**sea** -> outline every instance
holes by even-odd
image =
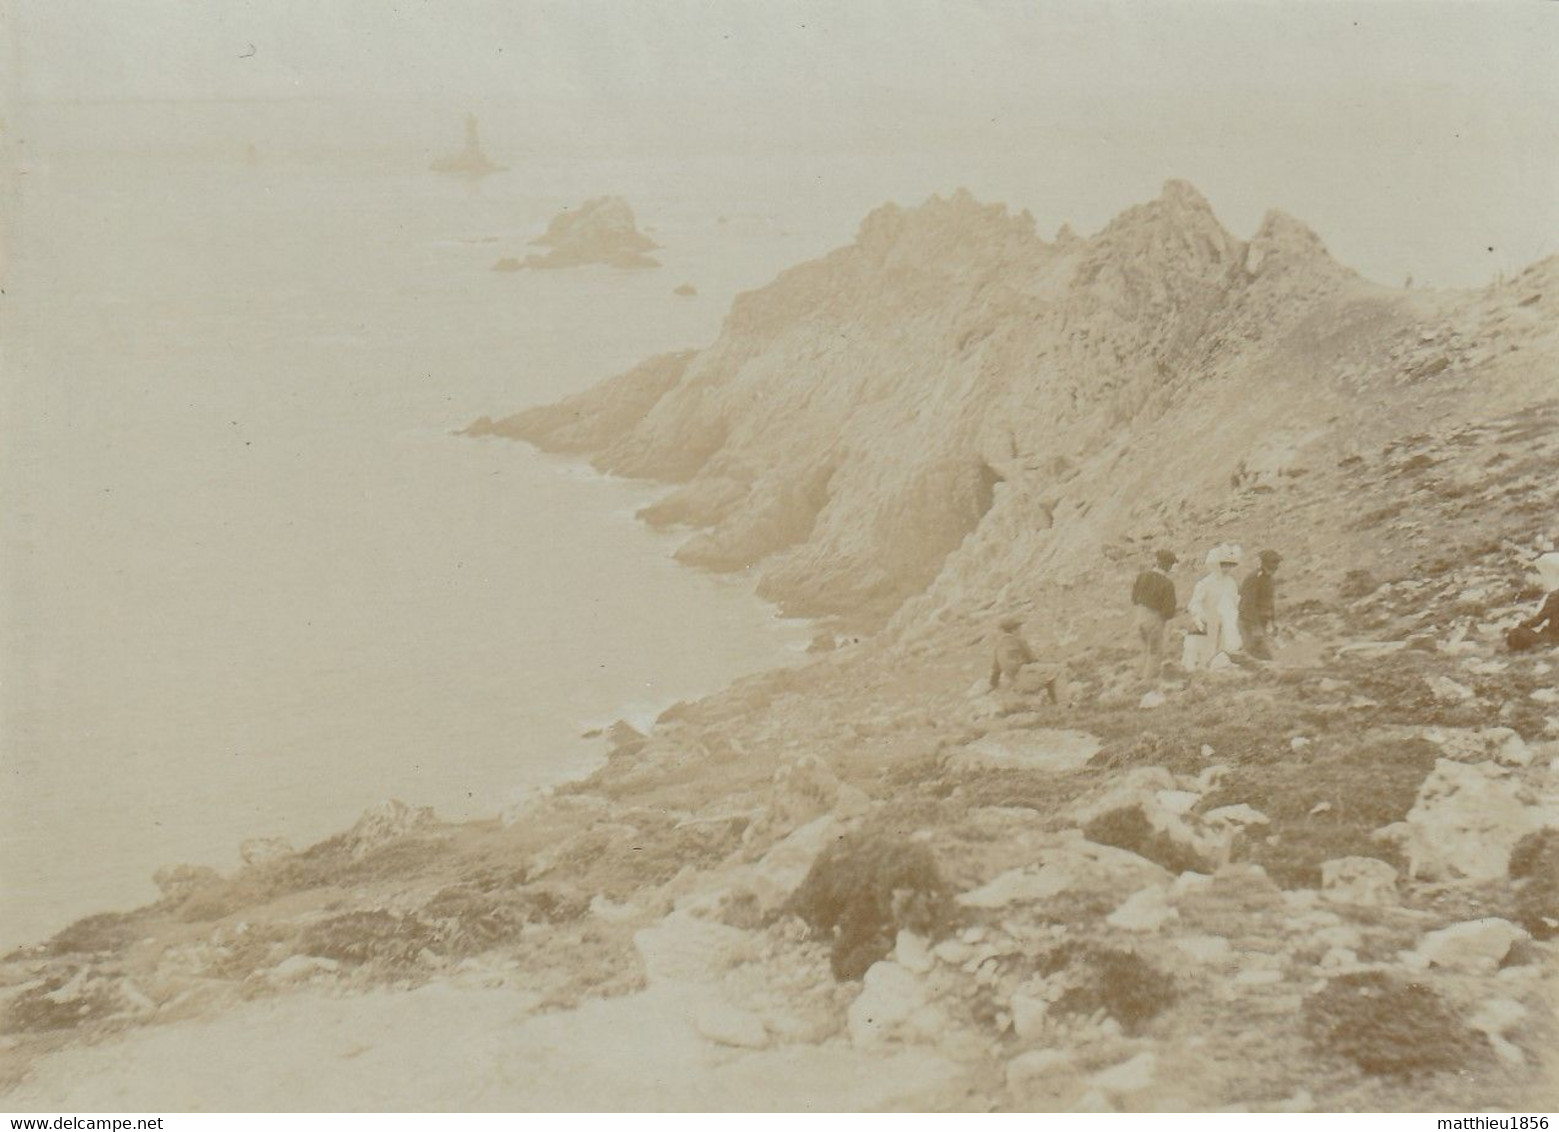
[[[175,862],[235,869],[244,839],[280,836],[301,847],[350,825],[364,808],[393,797],[454,820],[490,817],[527,793],[588,771],[604,754],[584,733],[623,718],[643,727],[672,702],[713,692],[742,674],[800,660],[811,631],[754,597],[752,578],[696,573],[671,559],[682,534],[651,532],[633,516],[667,487],[615,479],[515,442],[454,436],[468,422],[575,394],[655,353],[710,344],[734,295],[852,238],[868,187],[827,208],[829,180],[717,155],[533,144],[498,119],[487,144],[506,171],[474,181],[428,172],[430,157],[460,148],[461,115],[404,116],[318,104],[83,103],[16,106],[10,120],[3,319],[3,515],[0,524],[0,947],[34,942],[84,914],[135,907],[157,896],[152,873]],[[499,257],[521,256],[558,210],[606,193],[625,196],[660,251],[661,268],[494,272]]]

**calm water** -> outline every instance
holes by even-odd
[[[565,396],[658,351],[711,341],[732,295],[846,238],[860,214],[847,200],[834,225],[790,226],[768,206],[698,197],[703,170],[679,164],[561,159],[471,186],[422,173],[422,162],[245,159],[241,145],[226,153],[153,155],[32,142],[14,203],[5,333],[3,793],[0,808],[0,945],[33,939],[86,912],[144,902],[157,866],[182,861],[233,867],[241,839],[276,834],[302,844],[349,824],[364,807],[389,796],[434,805],[448,817],[491,815],[519,790],[576,773],[597,756],[580,729],[718,688],[734,676],[795,657],[806,628],[777,621],[742,579],[712,579],[673,564],[675,540],[646,531],[630,517],[657,489],[603,478],[514,444],[450,437],[467,420]],[[520,253],[560,204],[607,191],[627,194],[666,249],[663,270],[493,273],[494,258]],[[694,301],[670,293],[684,280],[701,290]]]

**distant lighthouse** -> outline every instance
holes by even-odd
[[[431,171],[457,175],[479,176],[501,171],[504,167],[495,164],[483,152],[480,145],[478,121],[474,112],[465,115],[465,141],[463,149],[456,154],[435,160],[430,166]]]

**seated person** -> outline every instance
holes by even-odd
[[[1507,634],[1507,645],[1511,651],[1524,651],[1538,647],[1559,645],[1559,552],[1550,552],[1539,557],[1534,565],[1546,595],[1541,607],[1534,616],[1521,622]]]
[[[1001,622],[990,679],[991,691],[999,690],[1005,680],[1009,688],[1019,693],[1030,694],[1046,692],[1053,703],[1065,703],[1069,690],[1066,665],[1057,663],[1040,663],[1021,632],[1022,620],[1009,617]]]

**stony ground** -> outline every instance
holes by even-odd
[[[971,692],[985,659],[975,648],[893,668],[865,644],[837,650],[803,671],[752,678],[712,700],[674,710],[648,738],[619,730],[609,764],[594,777],[492,823],[448,827],[426,812],[388,804],[346,834],[301,852],[257,842],[238,875],[167,869],[162,902],[130,914],[93,916],[3,964],[8,1104],[218,1107],[231,1079],[193,1069],[190,1055],[235,1026],[251,1036],[243,1101],[258,1108],[295,1104],[303,1061],[330,1064],[339,1093],[308,1092],[309,1103],[550,1108],[600,1104],[731,1107],[1438,1109],[1551,1107],[1557,844],[1537,831],[1559,823],[1557,657],[1500,655],[1488,639],[1418,634],[1422,592],[1381,584],[1340,609],[1297,619],[1285,662],[1145,689],[1107,649],[1075,664],[1081,702],[1071,707]],[[622,1069],[611,1101],[585,1066],[608,1032],[627,1067],[670,1034],[698,1056]],[[427,1095],[393,1082],[423,1041],[443,1050]],[[1340,619],[1378,633],[1321,641],[1322,623]],[[1453,582],[1478,587],[1480,566],[1468,563]]]

